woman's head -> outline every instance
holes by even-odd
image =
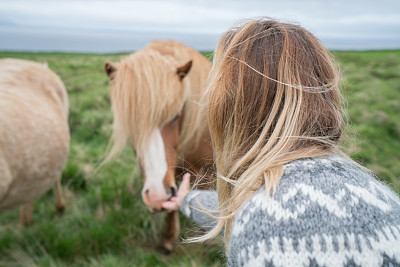
[[[238,27],[231,28],[221,37],[216,49],[206,98],[207,102],[206,106],[216,159],[216,164],[219,177],[217,187],[222,206],[221,215],[230,216],[250,194],[265,184],[268,191],[275,188],[282,174],[284,164],[296,159],[330,154],[336,150],[337,143],[343,131],[341,97],[339,89],[339,77],[336,65],[330,54],[312,34],[300,26],[264,19],[250,21]],[[226,229],[229,235],[229,225]]]

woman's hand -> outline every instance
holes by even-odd
[[[183,177],[183,180],[181,184],[175,197],[171,197],[169,200],[162,203],[162,207],[168,210],[179,210],[182,201],[189,192],[190,190],[190,173],[185,173]]]

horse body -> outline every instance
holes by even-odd
[[[68,100],[66,90],[60,79],[45,66],[30,61],[13,59],[0,59],[0,66],[0,194],[0,210],[10,209],[22,205],[30,203],[44,193],[57,182],[55,191],[56,197],[56,207],[61,210],[64,208],[65,204],[61,194],[60,176],[68,155],[69,145],[69,130],[67,121],[68,115]],[[21,224],[30,224],[31,214],[21,214]]]
[[[112,141],[113,147],[110,152],[109,158],[117,154],[125,145],[128,140],[135,151],[145,181],[142,191],[142,198],[151,211],[161,210],[161,204],[176,193],[175,174],[187,171],[198,174],[212,167],[212,149],[205,115],[201,110],[200,103],[205,87],[205,83],[212,64],[197,51],[180,43],[172,41],[155,41],[146,47],[129,56],[115,65],[106,62],[105,69],[111,80],[111,98],[114,117],[114,121]],[[169,213],[167,217],[167,230],[164,240],[164,248],[169,252],[172,248],[172,243],[178,233],[178,220],[177,213]]]

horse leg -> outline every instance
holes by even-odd
[[[170,254],[173,249],[174,245],[174,244],[177,240],[179,236],[180,228],[179,219],[179,215],[178,211],[173,211],[168,213],[167,212],[166,223],[166,228],[163,239],[161,249],[160,247],[160,252],[164,254]]]
[[[29,204],[22,205],[20,208],[20,212],[19,225],[22,226],[27,226],[32,224],[33,222],[32,217],[33,211],[33,207],[34,209],[33,203],[27,203]]]
[[[65,201],[63,197],[62,190],[61,182],[61,178],[58,178],[54,187],[55,206],[55,207],[58,212],[63,212],[66,206]]]

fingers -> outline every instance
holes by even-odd
[[[190,190],[190,175],[189,173],[185,173],[183,177],[183,181],[179,187],[176,197],[171,197],[169,200],[162,203],[162,207],[165,209],[172,210],[178,210],[180,207],[181,203],[184,198],[188,193]]]
[[[172,210],[177,210],[178,208],[176,202],[168,201],[162,203],[162,207],[165,209]]]
[[[178,197],[182,195],[185,196],[190,190],[190,173],[185,173],[183,177],[183,180],[179,188],[178,193],[177,192]]]

